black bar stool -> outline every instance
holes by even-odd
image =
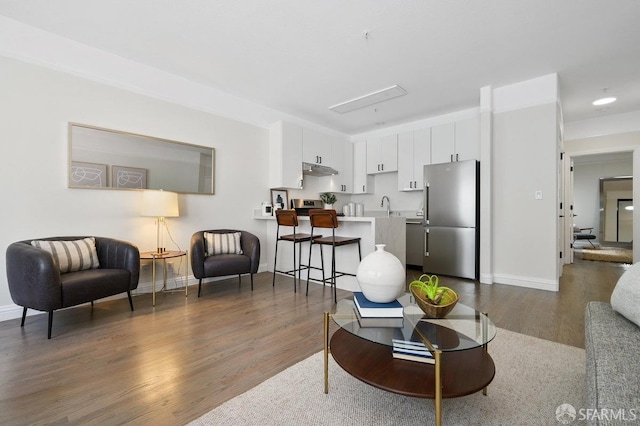
[[[331,283],[334,296],[334,302],[337,303],[337,299],[336,278],[347,275],[352,276],[356,276],[356,274],[336,271],[336,258],[335,251],[336,247],[354,244],[358,244],[358,252],[359,258],[361,261],[360,237],[343,237],[335,235],[335,229],[338,228],[338,223],[336,211],[331,209],[310,209],[309,215],[311,226],[311,233],[313,234],[315,228],[328,228],[332,229],[332,236],[315,238],[311,241],[309,253],[308,269],[320,269],[322,270],[322,278],[323,286],[328,281]],[[324,263],[322,246],[327,245],[332,246],[331,274],[331,278],[325,278],[324,269]],[[321,245],[320,249],[321,259],[321,268],[311,266],[311,261],[312,247],[317,244]],[[307,293],[308,295],[310,270],[307,276]]]
[[[294,280],[294,292],[297,292],[296,284],[296,271],[298,276],[297,281],[300,281],[301,270],[309,268],[309,265],[301,265],[301,244],[310,241],[314,238],[321,236],[304,233],[297,233],[295,228],[299,225],[296,210],[285,210],[281,209],[275,211],[277,226],[274,266],[273,279],[272,285],[275,286],[275,274],[278,272],[293,276]],[[277,254],[279,241],[287,241],[293,243],[293,269],[287,271],[281,270],[277,270]],[[284,226],[293,227],[293,234],[280,235],[280,226]],[[298,258],[296,261],[296,244],[298,244]]]

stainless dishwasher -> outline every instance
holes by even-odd
[[[406,224],[406,262],[407,266],[415,266],[422,270],[424,254],[424,230],[422,222],[420,219],[407,219]]]

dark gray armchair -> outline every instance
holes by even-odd
[[[51,338],[53,311],[59,309],[94,301],[98,299],[126,292],[128,296],[130,307],[133,312],[131,291],[137,288],[139,279],[140,259],[137,247],[127,242],[103,237],[94,237],[100,268],[61,273],[50,252],[31,246],[31,239],[10,244],[6,252],[6,267],[9,289],[13,302],[24,308],[21,325],[24,326],[27,308],[49,312],[48,327],[48,338]],[[42,240],[70,241],[87,238],[88,237],[54,237],[37,239]]]
[[[253,274],[257,273],[260,259],[260,243],[258,238],[254,235],[246,231],[233,230],[227,229],[219,229],[215,230],[198,231],[192,235],[190,247],[191,265],[194,277],[199,279],[198,298],[201,294],[202,281],[204,278],[228,276],[237,274],[239,279],[239,284],[241,284],[241,274],[250,274],[251,280],[251,288],[253,291]],[[242,254],[226,254],[208,255],[204,232],[220,234],[241,232],[240,243],[242,250]]]

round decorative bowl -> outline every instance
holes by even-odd
[[[428,302],[427,301],[426,295],[423,290],[415,287],[411,287],[410,290],[416,301],[416,303],[428,318],[437,319],[444,318],[455,306],[459,298],[458,294],[454,291],[448,288],[443,294],[441,302],[439,305],[434,305]]]
[[[392,254],[384,250],[385,244],[375,244],[376,250],[362,259],[358,267],[356,277],[359,285],[366,299],[372,302],[379,303],[388,303],[397,299],[404,291],[406,283],[405,272],[400,260]]]

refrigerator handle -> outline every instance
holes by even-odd
[[[425,188],[424,195],[425,193],[424,212],[424,223],[429,225],[429,184],[425,182]]]
[[[424,257],[428,257],[429,255],[429,241],[428,237],[429,233],[429,229],[425,227],[424,232]]]

